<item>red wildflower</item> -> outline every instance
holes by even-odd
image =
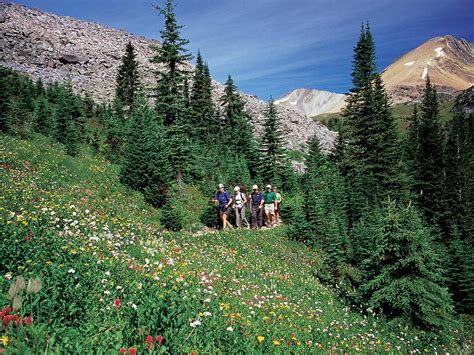
[[[117,308],[120,308],[121,304],[121,300],[118,298],[116,298],[114,302],[114,306]]]
[[[151,335],[148,335],[146,338],[146,342],[149,346],[150,345],[152,344],[154,339],[153,338]]]
[[[161,345],[162,344],[164,339],[163,336],[160,335],[156,337],[156,341]]]
[[[3,312],[4,315],[9,315],[9,314],[11,311],[11,307],[6,307]]]
[[[3,318],[2,323],[4,327],[8,327],[9,324],[11,320],[11,317],[9,315],[5,315]]]
[[[196,352],[192,351],[191,350],[190,355],[195,355],[195,353]]]
[[[129,349],[129,354],[132,355],[136,355],[136,349],[132,347]]]
[[[25,325],[29,325],[32,324],[33,320],[31,316],[26,316],[28,317],[25,317],[24,323]]]
[[[126,349],[122,347],[122,348],[119,349],[119,354],[125,354],[126,350]]]

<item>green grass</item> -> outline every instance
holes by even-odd
[[[394,352],[459,352],[460,348],[450,339],[444,339],[385,322],[383,317],[370,313],[366,315],[342,303],[331,290],[323,286],[315,276],[321,265],[321,254],[304,245],[287,239],[285,227],[269,231],[197,232],[199,212],[206,200],[197,188],[189,187],[175,198],[195,202],[186,208],[188,232],[168,233],[159,224],[159,212],[146,204],[140,195],[122,186],[118,180],[118,167],[103,160],[85,154],[78,158],[66,157],[61,146],[40,137],[27,141],[0,135],[0,232],[2,239],[0,250],[0,310],[13,303],[7,294],[13,282],[21,275],[27,280],[36,277],[41,278],[43,287],[38,294],[29,294],[24,290],[18,291],[23,298],[22,307],[16,311],[20,317],[33,315],[33,324],[19,328],[12,325],[2,331],[8,342],[3,348],[9,353],[68,352],[115,352],[133,347],[145,353],[147,335],[165,337],[161,346],[154,339],[151,350],[157,353],[261,353]]]

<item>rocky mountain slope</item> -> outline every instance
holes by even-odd
[[[127,42],[131,41],[135,48],[143,81],[150,88],[154,83],[153,71],[157,67],[148,60],[153,55],[149,45],[159,45],[158,41],[131,34],[124,31],[110,28],[98,24],[52,14],[18,5],[0,2],[0,64],[28,74],[35,80],[39,78],[46,82],[70,80],[77,91],[83,93],[89,91],[96,100],[107,100],[113,97],[116,73]],[[282,126],[287,142],[287,148],[298,151],[313,134],[317,134],[324,150],[332,150],[336,133],[328,130],[325,126],[284,107],[280,107],[279,111],[282,119]],[[253,95],[242,94],[257,134],[261,134],[261,126],[264,116],[265,104]],[[214,82],[214,97],[217,102],[224,89],[222,83]],[[194,67],[189,63],[189,70]]]
[[[458,91],[466,89],[474,84],[474,44],[462,39],[447,35],[442,37],[437,37],[429,40],[420,46],[401,57],[383,71],[382,77],[388,90],[391,94],[394,103],[404,102],[418,100],[421,96],[426,77],[429,76],[430,80],[435,84],[440,94],[448,98]]]
[[[345,101],[346,95],[319,90],[305,89],[297,89],[293,91],[275,101],[276,104],[293,110],[302,115],[313,117],[320,114],[340,112],[345,105]]]

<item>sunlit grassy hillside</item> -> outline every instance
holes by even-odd
[[[160,226],[158,212],[144,203],[141,196],[123,187],[118,181],[117,166],[83,153],[78,159],[63,155],[63,147],[39,137],[26,141],[0,135],[0,233],[2,240],[0,251],[0,307],[3,324],[1,350],[10,353],[67,352],[86,353],[149,351],[159,353],[281,353],[290,351],[300,353],[355,352],[456,352],[459,348],[436,337],[429,338],[422,332],[414,333],[396,325],[390,325],[377,315],[370,313],[366,315],[343,304],[332,291],[320,284],[315,276],[321,266],[321,255],[304,245],[286,238],[284,228],[269,231],[199,232],[168,233]],[[41,291],[34,290],[27,284],[34,278],[41,279]],[[190,194],[202,202],[203,197],[191,190]]]

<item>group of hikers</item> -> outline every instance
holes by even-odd
[[[237,228],[243,227],[257,229],[264,227],[270,228],[281,223],[280,212],[280,207],[283,200],[281,195],[275,186],[267,185],[264,192],[259,191],[258,185],[253,185],[251,195],[247,196],[245,189],[235,185],[233,196],[225,188],[224,184],[219,184],[219,190],[213,200],[218,206],[219,217],[220,225],[224,230],[233,228],[232,224],[229,222],[228,217],[230,209],[233,208],[235,212],[235,224]],[[245,215],[246,205],[249,204],[251,211],[251,223],[249,224]]]

